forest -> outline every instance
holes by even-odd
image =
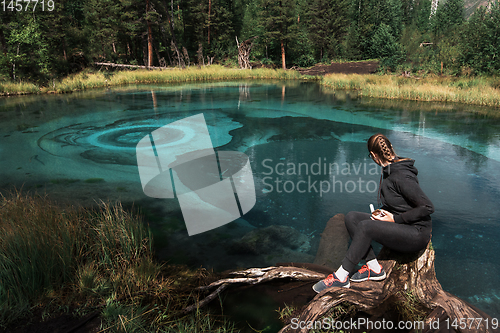
[[[255,37],[249,61],[256,64],[278,68],[306,67],[322,62],[379,59],[381,71],[411,71],[415,73],[443,73],[449,75],[497,75],[500,71],[500,2],[491,0],[486,7],[480,7],[466,17],[464,0],[440,1],[436,9],[431,11],[431,0],[155,0],[1,0],[0,5],[0,82],[29,82],[44,84],[80,71],[100,61],[134,65],[173,67],[201,66],[214,63],[237,67],[237,43]]]

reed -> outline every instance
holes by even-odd
[[[291,71],[268,69],[263,68],[251,70],[242,70],[215,65],[199,68],[195,67],[191,67],[184,69],[172,68],[161,70],[144,70],[120,71],[113,73],[105,74],[101,72],[93,73],[89,73],[83,72],[66,78],[54,84],[53,87],[45,88],[45,92],[51,90],[60,93],[97,88],[130,84],[165,83],[199,82],[208,81],[232,80],[247,79],[275,79],[286,80],[303,78],[297,71]]]
[[[47,87],[40,88],[35,85],[27,83],[12,84],[8,83],[0,84],[0,95],[27,94],[43,92],[48,93],[62,93],[99,88],[136,84],[158,84],[256,79],[301,80],[319,80],[323,86],[337,90],[357,90],[360,96],[390,99],[441,102],[456,102],[474,105],[500,107],[500,79],[482,77],[470,78],[466,77],[456,78],[433,76],[422,78],[407,78],[399,76],[381,75],[331,74],[322,78],[305,76],[293,70],[279,70],[261,68],[250,70],[243,70],[215,65],[200,68],[190,67],[185,69],[171,68],[160,70],[137,70],[110,72],[95,72],[85,71],[65,78],[58,82],[54,81]]]
[[[103,320],[101,328],[105,331],[160,331],[159,327],[190,327],[196,329],[196,314],[181,317],[177,315],[189,300],[191,291],[199,284],[206,271],[192,271],[185,269],[166,268],[153,260],[152,234],[139,217],[124,210],[120,204],[101,203],[98,208],[88,209],[58,206],[45,197],[14,192],[0,197],[0,304],[0,326],[8,329],[15,321],[28,317],[32,308],[40,308],[47,318],[68,311],[84,314],[97,310]],[[204,324],[230,331],[231,325],[216,320],[205,313],[203,319]]]
[[[458,79],[452,78],[431,77],[419,79],[415,78],[408,78],[385,75],[384,76],[372,75],[355,75],[333,74],[324,77],[321,83],[325,86],[337,90],[357,90],[360,96],[390,99],[394,99],[439,102],[454,102],[484,106],[500,107],[500,90],[497,86],[497,79],[493,78],[462,78]]]
[[[0,83],[0,96],[22,95],[27,94],[35,94],[40,93],[40,89],[37,85],[30,83],[22,82],[18,83],[2,82],[4,83]]]
[[[75,284],[80,286],[76,293],[84,292],[82,285],[88,285],[88,273],[85,278],[80,272],[91,267],[95,268],[95,273],[101,280],[114,276],[119,276],[126,269],[134,269],[151,263],[151,245],[148,239],[148,231],[143,224],[136,220],[119,205],[102,204],[98,211],[73,208],[62,209],[43,197],[33,197],[16,193],[8,197],[2,196],[0,215],[0,276],[0,318],[3,323],[8,319],[24,313],[34,301],[64,286]],[[117,281],[115,288],[128,288],[130,284]]]

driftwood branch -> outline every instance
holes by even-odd
[[[105,66],[110,67],[129,68],[151,69],[158,69],[162,70],[167,69],[171,69],[173,68],[159,67],[148,66],[132,65],[121,64],[102,62],[94,62],[95,65]]]
[[[276,279],[283,279],[288,278],[300,281],[315,281],[325,277],[324,274],[297,267],[276,267],[273,266],[265,268],[253,268],[241,271],[232,272],[231,275],[236,275],[241,277],[223,279],[209,284],[211,285],[199,287],[199,289],[209,289],[224,283],[235,283],[256,284],[270,281]]]
[[[204,306],[210,302],[214,299],[224,290],[231,284],[227,283],[222,283],[216,290],[206,297],[201,301],[187,307],[181,312],[184,314],[186,314]]]
[[[219,294],[229,286],[236,284],[257,284],[277,279],[290,279],[300,281],[316,281],[325,277],[325,274],[320,273],[301,268],[293,267],[276,267],[273,266],[265,268],[253,268],[241,271],[232,272],[230,275],[234,275],[239,277],[222,279],[214,282],[206,286],[201,286],[196,289],[199,290],[209,290],[218,287],[216,290],[199,302],[185,308],[182,312],[187,313],[204,306],[214,299]]]

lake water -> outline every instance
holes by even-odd
[[[369,203],[376,204],[380,170],[368,157],[366,141],[371,135],[380,132],[389,136],[399,156],[415,158],[421,186],[435,206],[432,243],[436,251],[436,274],[444,289],[479,307],[494,317],[500,318],[500,262],[497,256],[500,251],[500,111],[491,109],[439,103],[398,102],[359,98],[353,93],[327,91],[314,83],[252,81],[186,85],[124,87],[67,95],[0,98],[0,187],[4,193],[13,186],[45,193],[60,201],[90,205],[100,200],[121,200],[126,205],[140,207],[154,231],[158,256],[171,262],[218,269],[269,265],[279,261],[313,261],[320,235],[330,217],[353,210],[369,212]],[[142,192],[135,152],[137,141],[161,126],[200,113],[204,115],[213,145],[217,151],[240,151],[249,156],[255,183],[256,203],[252,210],[236,221],[214,230],[194,236],[188,237],[177,199],[151,199]],[[255,233],[271,226],[290,226],[308,239],[300,246],[272,244],[244,251],[235,250],[234,242],[250,232]],[[287,231],[273,229],[272,233],[283,236]]]

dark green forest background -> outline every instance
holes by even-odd
[[[425,73],[440,73],[442,62],[445,73],[451,75],[497,75],[500,71],[500,5],[498,0],[476,10],[466,19],[463,0],[440,1],[437,11],[432,16],[430,0],[46,0],[44,11],[39,4],[33,12],[33,3],[18,0],[24,10],[18,11],[16,0],[2,0],[0,11],[0,81],[29,81],[43,84],[89,67],[96,61],[155,66],[194,66],[211,62],[229,65],[237,65],[236,36],[240,42],[255,36],[250,61],[282,68],[284,58],[287,69],[293,66],[307,67],[319,62],[346,60],[381,59],[382,70],[406,70]],[[49,11],[47,4],[51,1],[54,10]]]

